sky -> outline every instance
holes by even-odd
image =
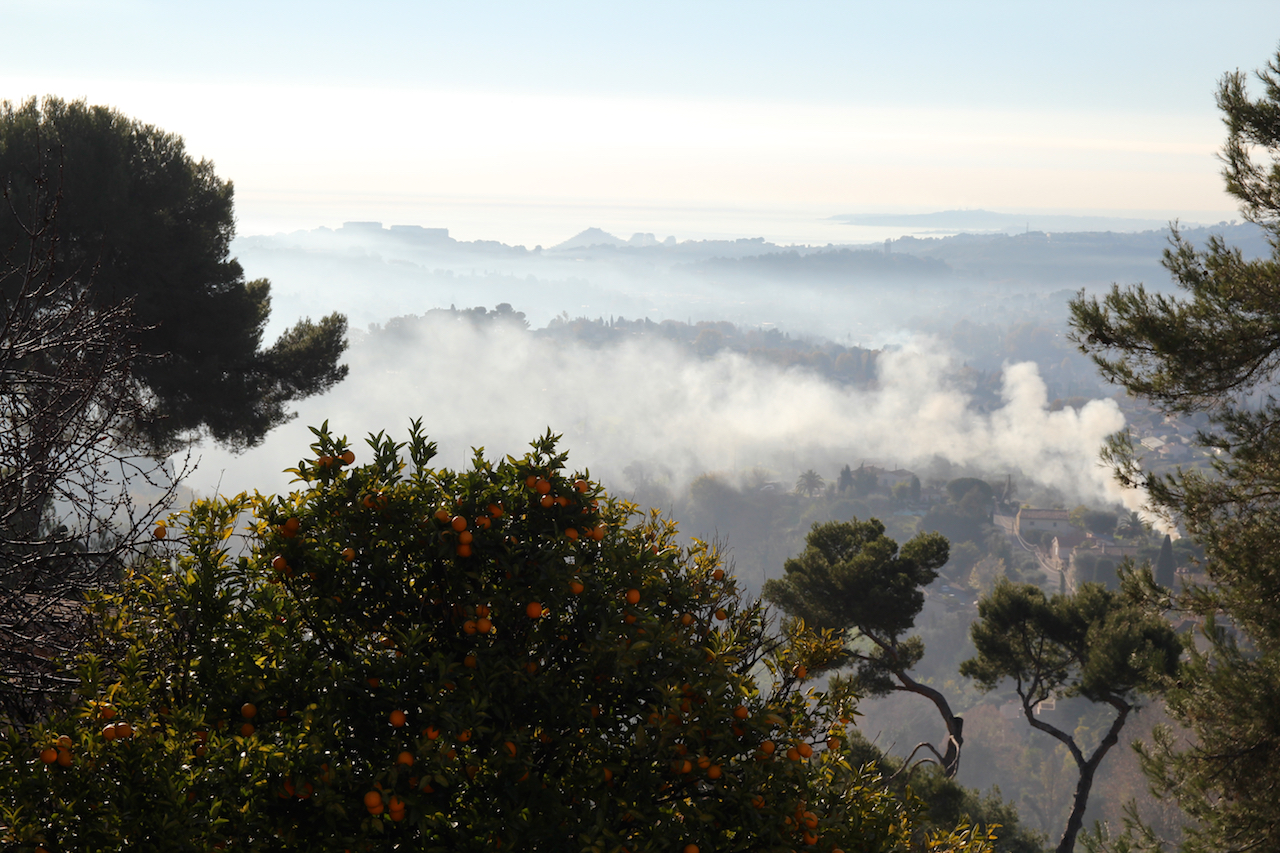
[[[44,93],[101,103],[180,135],[236,186],[239,234],[267,234],[363,219],[449,228],[456,238],[552,245],[589,226],[679,238],[759,236],[787,242],[836,243],[852,227],[826,221],[838,213],[982,208],[1011,212],[1079,212],[1216,222],[1234,215],[1213,156],[1224,134],[1212,97],[1224,72],[1262,67],[1280,42],[1280,3],[1262,2],[954,3],[950,2],[348,3],[226,2],[215,4],[49,0],[3,4],[7,30],[45,35],[11,40],[0,58],[0,98],[16,101]]]

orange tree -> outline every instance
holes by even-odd
[[[523,458],[490,462],[479,451],[467,472],[430,468],[435,449],[415,424],[406,446],[374,435],[371,462],[357,467],[350,447],[321,427],[309,458],[292,470],[302,487],[288,497],[247,496],[199,503],[155,532],[166,555],[130,578],[121,593],[96,600],[102,639],[80,662],[80,690],[67,717],[23,732],[11,729],[0,744],[0,835],[17,849],[135,849],[685,851],[987,849],[988,834],[969,827],[931,836],[916,828],[917,803],[888,793],[872,773],[844,759],[845,728],[854,713],[852,696],[805,688],[804,681],[839,655],[837,641],[790,622],[773,631],[759,603],[744,602],[714,548],[677,548],[675,524],[609,497],[584,474],[569,475],[549,433]]]

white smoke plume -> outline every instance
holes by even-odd
[[[361,337],[347,355],[351,376],[326,396],[301,403],[296,420],[274,431],[262,445],[238,457],[207,447],[190,486],[199,494],[288,490],[288,476],[279,472],[305,456],[312,437],[307,427],[328,420],[332,429],[357,441],[379,429],[403,438],[411,418],[422,417],[426,431],[441,447],[440,465],[465,466],[472,447],[484,446],[488,455],[522,455],[530,441],[548,429],[563,434],[571,462],[616,489],[623,485],[623,468],[637,461],[661,466],[674,473],[676,489],[703,472],[769,468],[787,485],[799,472],[812,467],[830,480],[842,464],[875,459],[909,467],[938,457],[995,474],[1010,470],[1083,502],[1125,502],[1136,509],[1138,496],[1121,494],[1097,459],[1104,437],[1124,427],[1124,417],[1112,400],[1095,400],[1079,409],[1048,410],[1045,387],[1033,362],[1009,365],[1004,373],[1003,404],[989,413],[978,412],[956,379],[955,362],[937,345],[923,338],[881,356],[875,390],[844,388],[807,371],[774,367],[727,351],[703,361],[667,341],[644,339],[599,348],[542,337],[516,327],[435,319]]]

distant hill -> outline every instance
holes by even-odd
[[[1165,229],[1169,223],[1165,220],[1097,216],[1047,215],[996,212],[980,210],[955,210],[917,214],[889,214],[877,213],[836,215],[829,219],[853,225],[947,230],[1015,233],[1029,231],[1056,232],[1122,232],[1129,233]]]
[[[633,247],[649,247],[662,245],[673,246],[676,242],[674,237],[669,237],[664,241],[660,241],[651,233],[636,233],[629,240],[624,240],[595,227],[591,227],[565,241],[552,247],[549,251],[562,251],[596,246]]]

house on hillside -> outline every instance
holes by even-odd
[[[1052,532],[1056,537],[1068,532],[1077,530],[1068,522],[1068,511],[1064,509],[1040,509],[1028,507],[1021,507],[1016,517],[1016,527],[1018,534],[1029,541],[1038,542],[1043,532],[1048,531]]]

